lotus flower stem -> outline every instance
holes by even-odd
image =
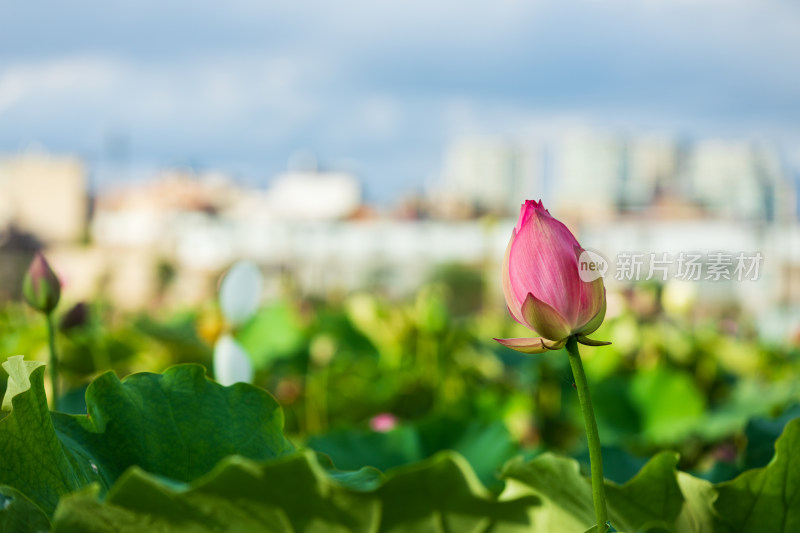
[[[566,347],[575,381],[581,408],[584,418],[588,443],[591,469],[591,478],[593,501],[597,524],[597,533],[603,533],[608,529],[606,525],[608,518],[605,496],[602,460],[599,436],[591,401],[589,390],[580,355],[576,338],[572,336],[567,340]]]
[[[55,343],[55,331],[52,313],[46,313],[46,320],[48,332],[50,356],[49,363],[49,369],[51,385],[52,401],[53,410],[58,410],[59,397],[58,370],[58,361]]]

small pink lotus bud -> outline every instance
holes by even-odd
[[[22,292],[24,297],[28,304],[38,311],[47,314],[51,313],[58,304],[60,297],[60,283],[59,279],[41,253],[37,252],[23,280]]]
[[[605,291],[602,276],[592,281],[583,281],[579,274],[578,259],[583,250],[574,236],[565,225],[551,216],[541,203],[528,200],[523,204],[519,218],[506,251],[503,267],[503,286],[505,299],[510,313],[515,320],[539,334],[539,338],[494,339],[504,345],[525,353],[538,353],[562,347],[570,336],[576,336],[578,341],[590,345],[607,344],[584,337],[596,330],[604,319],[606,306]]]
[[[376,415],[370,419],[370,426],[373,431],[384,433],[390,431],[396,427],[397,423],[397,419],[392,413],[381,413]]]

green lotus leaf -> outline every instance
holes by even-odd
[[[578,463],[574,460],[546,453],[526,463],[520,458],[510,461],[504,469],[503,475],[509,486],[504,494],[517,494],[532,493],[543,499],[543,505],[532,510],[535,524],[544,524],[542,531],[586,531],[595,522],[590,481],[580,474]],[[634,478],[624,485],[618,485],[606,480],[606,496],[610,522],[618,530],[638,531],[657,528],[671,530],[682,509],[683,499],[676,477],[677,454],[669,452],[662,452],[651,459]]]
[[[129,468],[136,466],[149,473],[182,482],[189,482],[208,472],[223,458],[235,454],[260,460],[278,457],[293,449],[282,433],[283,417],[280,407],[266,391],[244,384],[223,387],[206,378],[204,368],[198,365],[177,365],[160,374],[144,373],[134,374],[121,381],[112,373],[103,374],[90,385],[86,394],[88,416],[52,413],[48,410],[43,385],[44,367],[33,368],[30,377],[30,389],[14,395],[12,412],[0,422],[0,447],[3,451],[3,460],[0,464],[0,483],[17,488],[51,517],[61,495],[96,484],[101,494]]]
[[[130,470],[110,489],[104,502],[98,500],[98,489],[87,490],[64,497],[56,512],[54,531],[58,533],[122,533],[149,530],[180,533],[224,531],[322,533],[433,533],[456,532],[530,533],[526,509],[538,502],[530,497],[500,502],[493,498],[480,484],[465,460],[456,454],[444,453],[422,463],[390,473],[385,483],[373,491],[368,486],[357,488],[342,483],[323,468],[313,452],[291,454],[270,462],[257,462],[241,457],[228,457],[208,474],[186,486],[170,486],[161,479],[136,468]],[[353,473],[373,484],[375,475],[368,470]]]
[[[716,517],[715,530],[724,533],[734,533],[756,531],[783,533],[800,531],[800,456],[797,452],[800,447],[800,417],[789,422],[775,444],[775,456],[767,466],[745,472],[733,480],[716,485],[718,495],[714,505]]]

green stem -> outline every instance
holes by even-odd
[[[566,347],[569,355],[569,359],[575,381],[581,408],[584,418],[588,443],[591,468],[591,479],[594,508],[597,522],[597,533],[605,533],[608,518],[605,497],[602,461],[600,442],[587,382],[575,337],[570,337],[567,342]]]
[[[46,317],[49,341],[50,356],[49,365],[49,369],[51,385],[52,401],[53,410],[57,410],[59,401],[58,368],[58,361],[55,343],[55,331],[53,321],[52,313],[47,313]]]

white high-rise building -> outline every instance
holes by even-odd
[[[788,179],[784,176],[776,152],[766,147],[742,141],[705,140],[697,143],[692,151],[687,164],[687,180],[690,195],[712,214],[742,220],[785,220],[794,218],[794,192]]]
[[[665,136],[642,136],[629,139],[625,148],[625,166],[619,191],[619,205],[623,210],[640,211],[652,205],[659,193],[666,193],[672,195],[681,195],[681,185],[677,178],[679,171],[679,152],[677,144],[673,139]]]
[[[551,173],[552,206],[556,211],[580,214],[582,218],[610,218],[618,209],[621,180],[624,170],[624,143],[616,137],[581,134],[566,137],[556,145],[553,154]]]
[[[542,163],[541,151],[534,147],[494,140],[464,140],[453,144],[446,151],[443,170],[444,186],[443,194],[447,200],[456,202],[476,211],[488,211],[501,214],[515,214],[524,200],[543,196]]]

